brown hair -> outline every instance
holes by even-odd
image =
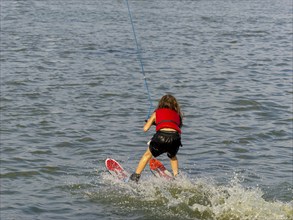
[[[174,96],[173,96],[169,94],[165,95],[160,99],[160,100],[158,104],[158,105],[157,109],[166,108],[176,111],[179,115],[182,121],[182,116],[183,116],[181,112],[181,110],[179,104]]]

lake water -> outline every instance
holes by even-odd
[[[146,143],[154,132],[153,128],[146,134],[142,129],[150,105],[138,58],[126,4],[123,0],[102,1],[86,0],[1,0],[1,201],[1,219],[71,219],[135,220],[154,219],[277,220],[293,220],[293,148],[292,125],[293,121],[292,62],[292,0],[167,0],[129,1],[153,106],[157,105],[158,98],[167,93],[172,93],[178,99],[184,113],[184,122],[182,138],[183,145],[178,154],[180,166],[180,178],[170,183],[153,177],[147,166],[139,184],[124,183],[116,180],[105,171],[104,160],[108,157],[116,158],[130,173],[134,171],[141,156],[147,148]],[[163,155],[158,157],[170,171],[169,159]]]

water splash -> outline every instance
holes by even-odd
[[[113,206],[123,213],[139,213],[139,216],[143,215],[143,219],[147,218],[158,219],[179,219],[238,220],[293,220],[293,212],[292,203],[286,203],[279,201],[266,201],[263,197],[263,192],[258,188],[246,188],[241,185],[241,181],[236,176],[228,185],[218,185],[211,180],[203,179],[191,179],[184,175],[173,181],[166,181],[151,176],[143,177],[139,184],[131,183],[125,183],[117,180],[107,173],[102,173],[97,191],[86,193],[91,201],[106,204]]]

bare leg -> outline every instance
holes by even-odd
[[[172,157],[170,160],[171,166],[173,173],[174,176],[177,176],[178,174],[178,161],[176,156]]]
[[[150,148],[148,148],[142,157],[138,165],[135,173],[137,174],[141,174],[141,173],[144,169],[147,163],[148,163],[152,156],[152,154],[149,149]]]

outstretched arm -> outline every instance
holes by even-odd
[[[144,132],[148,131],[153,123],[155,122],[156,117],[156,113],[154,112],[151,116],[146,123],[143,128]]]

